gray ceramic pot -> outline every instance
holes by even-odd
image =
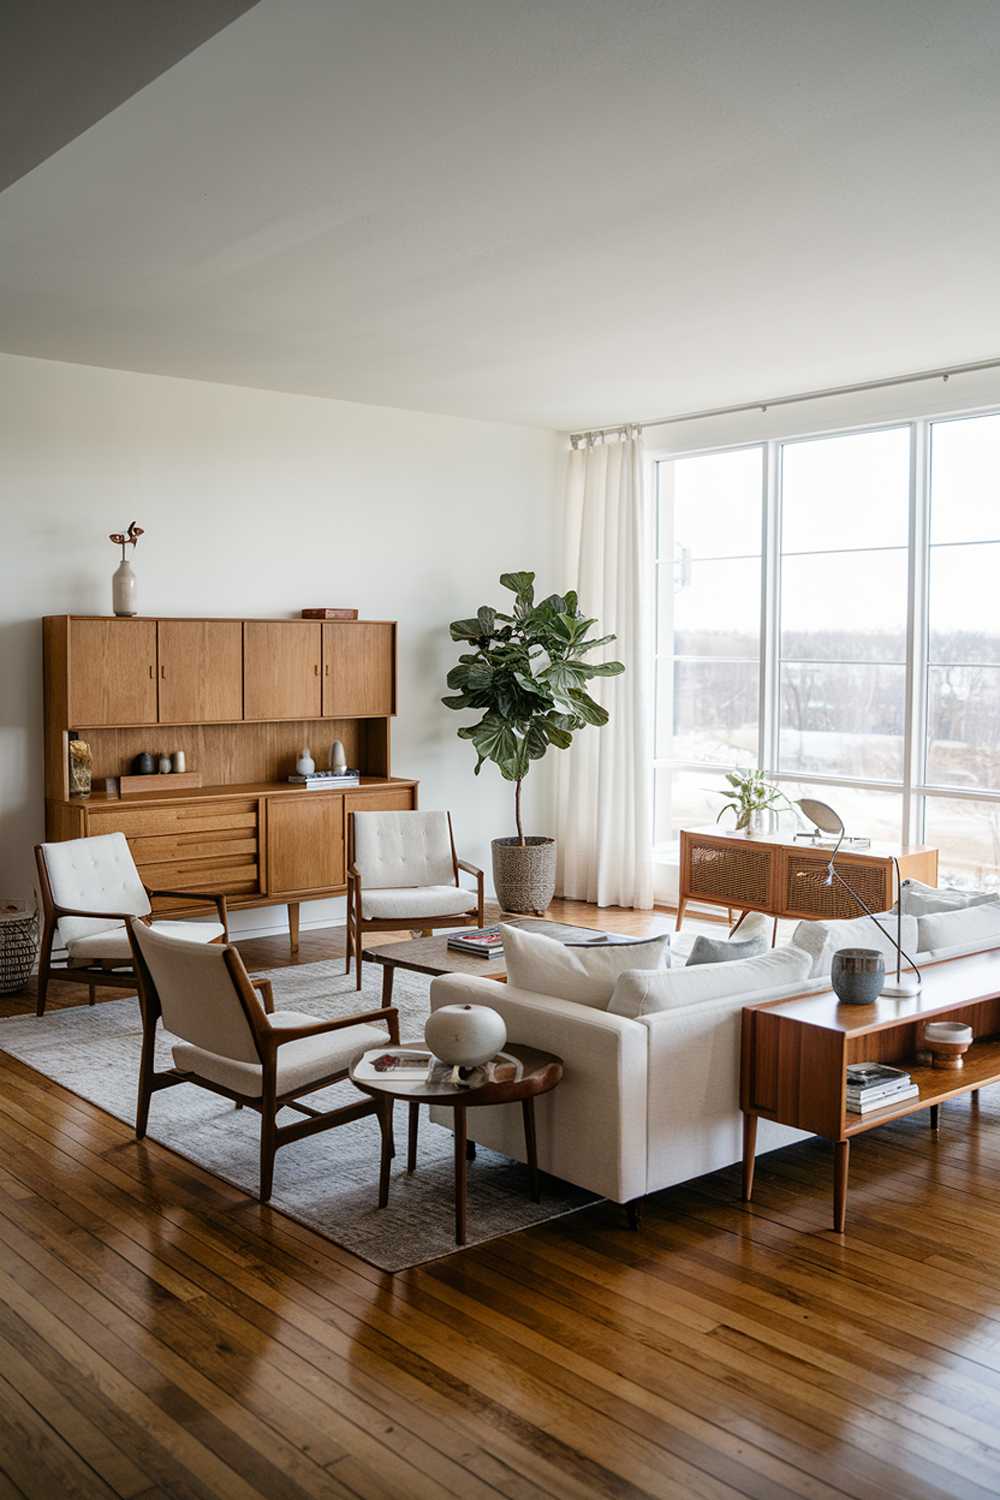
[[[885,967],[883,955],[877,950],[846,948],[834,953],[831,966],[831,984],[841,1003],[863,1005],[872,1004],[881,992],[885,979]]]
[[[550,904],[555,892],[556,866],[556,841],[551,838],[536,836],[527,838],[522,847],[514,837],[492,840],[492,861],[494,885],[497,898],[503,910],[509,912],[542,914]]]

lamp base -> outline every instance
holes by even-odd
[[[920,979],[913,973],[902,975],[898,980],[894,977],[888,978],[880,993],[884,997],[914,997],[921,992],[922,985]]]

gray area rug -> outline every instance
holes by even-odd
[[[397,1151],[387,1209],[377,1210],[379,1129],[373,1116],[289,1145],[277,1153],[272,1206],[385,1271],[399,1271],[454,1252],[453,1138],[450,1130],[433,1124],[422,1108],[417,1172],[405,1174],[406,1110],[399,1104],[396,1121]],[[17,1017],[0,1021],[0,1049],[123,1121],[134,1125],[141,1029],[137,998],[53,1011],[41,1018]],[[148,1136],[234,1186],[256,1195],[258,1176],[259,1116],[195,1086],[182,1085],[153,1095]],[[575,1210],[595,1200],[591,1194],[543,1174],[541,1204],[531,1203],[525,1166],[481,1147],[476,1161],[469,1164],[468,1244],[480,1243]],[[381,971],[368,964],[361,996],[338,961],[261,972],[273,982],[276,1007],[302,1011],[319,1018],[348,1015],[381,1005]],[[429,978],[397,970],[393,1000],[399,1009],[402,1040],[420,1040],[428,1010]],[[306,1101],[326,1108],[358,1096],[351,1085],[343,1082]],[[168,1039],[158,1041],[157,1068],[172,1066]],[[302,1117],[285,1111],[281,1122]]]

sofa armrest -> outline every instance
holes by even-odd
[[[564,1061],[564,1080],[553,1090],[535,1101],[540,1168],[558,1177],[623,1203],[646,1193],[646,1126],[647,1030],[637,1022],[586,1006],[537,994],[476,976],[450,975],[433,979],[430,994],[431,1010],[447,1004],[480,1004],[496,1010],[504,1020],[510,1041],[553,1053]],[[525,1157],[521,1110],[505,1106],[469,1110],[468,1127],[471,1138],[522,1161]],[[432,1117],[450,1125],[451,1110]]]

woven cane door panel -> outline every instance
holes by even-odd
[[[772,851],[767,848],[754,848],[744,845],[724,845],[692,842],[690,848],[690,883],[687,895],[696,898],[700,897],[724,904],[756,906],[765,908],[769,905]]]
[[[803,855],[791,854],[787,857],[784,896],[784,909],[791,914],[824,919],[854,918],[862,914],[862,910],[843,887],[836,882],[831,887],[823,884],[827,866],[827,860]],[[850,863],[838,858],[836,869],[871,911],[879,912],[886,907],[886,878],[884,866],[876,861]]]

